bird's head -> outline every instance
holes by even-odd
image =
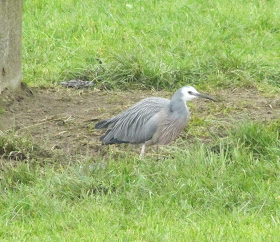
[[[182,99],[185,101],[191,101],[191,100],[199,97],[202,98],[208,99],[214,101],[218,101],[204,94],[199,93],[194,87],[190,86],[185,86],[183,87],[182,87],[180,91],[181,91]]]

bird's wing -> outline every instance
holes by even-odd
[[[130,108],[126,110],[120,114],[108,120],[106,125],[109,129],[105,135],[101,138],[104,144],[127,142],[132,143],[143,143],[148,140],[151,139],[157,128],[158,120],[158,114],[162,109],[166,109],[169,107],[170,101],[164,98],[153,97],[151,98],[147,98],[140,101]]]

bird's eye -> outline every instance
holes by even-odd
[[[191,91],[187,91],[189,92],[187,93],[191,95],[193,93]]]

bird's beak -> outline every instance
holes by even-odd
[[[217,102],[217,100],[204,94],[198,93],[192,93],[192,95],[202,98],[208,99],[213,101]]]

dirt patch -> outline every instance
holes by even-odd
[[[134,90],[130,92],[112,92],[88,89],[84,90],[68,89],[58,87],[50,89],[26,88],[15,95],[7,91],[1,94],[0,107],[2,111],[0,114],[0,129],[2,133],[11,132],[18,136],[24,137],[28,137],[31,141],[40,146],[45,150],[53,151],[77,159],[82,156],[87,156],[94,157],[104,155],[99,151],[100,145],[99,139],[101,131],[93,129],[96,121],[108,118],[116,114],[142,99],[151,96],[170,97],[173,93],[167,92]],[[280,113],[280,100],[279,95],[276,97],[266,97],[256,90],[233,89],[229,89],[218,93],[211,93],[212,96],[222,100],[217,103],[201,100],[197,100],[189,104],[192,114],[192,118],[185,132],[182,133],[181,140],[189,142],[195,139],[199,139],[210,140],[212,135],[221,135],[226,126],[234,124],[245,119],[261,120],[259,121],[279,119]]]

